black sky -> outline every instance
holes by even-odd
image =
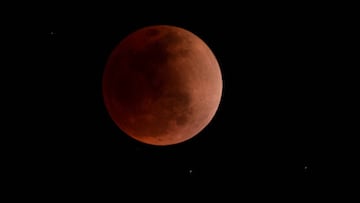
[[[331,116],[327,109],[329,104],[325,100],[332,86],[327,77],[333,69],[323,65],[324,61],[329,60],[331,47],[328,42],[326,18],[310,10],[300,10],[293,6],[284,9],[255,5],[235,9],[232,5],[199,9],[188,9],[173,12],[159,7],[142,12],[133,7],[122,5],[117,12],[95,8],[54,11],[24,22],[29,27],[24,34],[17,32],[16,37],[25,39],[26,45],[19,43],[25,58],[16,62],[22,65],[21,72],[17,77],[26,83],[22,89],[24,104],[19,111],[23,114],[22,128],[30,131],[29,135],[17,135],[17,149],[13,151],[19,159],[16,169],[19,184],[54,196],[65,197],[71,194],[89,197],[89,193],[107,193],[111,196],[126,196],[133,192],[141,194],[148,192],[161,197],[163,192],[169,190],[170,194],[183,193],[187,197],[191,195],[232,197],[240,199],[249,197],[262,198],[270,194],[280,196],[285,191],[293,193],[293,197],[302,197],[299,189],[309,177],[320,153],[315,150],[323,136],[322,130],[328,127],[328,120]],[[101,89],[101,77],[107,58],[113,49],[125,36],[142,27],[156,24],[167,24],[185,28],[202,38],[213,51],[219,62],[223,76],[223,95],[219,109],[211,123],[196,137],[184,143],[165,147],[154,147],[134,141],[117,128],[108,115],[103,104]],[[304,174],[305,163],[309,169]]]

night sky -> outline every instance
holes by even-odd
[[[133,6],[121,6],[118,12],[92,9],[73,9],[46,13],[41,17],[25,22],[33,29],[27,30],[28,34],[19,33],[15,36],[25,39],[26,45],[19,43],[24,53],[28,53],[24,59],[16,62],[23,65],[22,73],[19,77],[26,81],[22,90],[26,104],[20,111],[24,114],[22,127],[31,133],[16,136],[18,141],[16,154],[19,159],[16,169],[18,179],[17,183],[24,188],[54,197],[67,197],[71,195],[91,199],[92,195],[105,195],[121,199],[127,196],[137,199],[148,193],[155,199],[164,197],[163,193],[187,198],[194,195],[201,197],[220,197],[238,200],[249,198],[279,197],[285,193],[297,199],[303,196],[302,186],[310,184],[316,158],[315,151],[323,135],[322,131],[330,124],[323,119],[331,116],[324,98],[330,92],[322,63],[329,57],[326,53],[330,48],[321,16],[300,12],[292,7],[287,10],[279,9],[270,9],[266,6],[245,6],[237,10],[230,6],[225,9],[215,7],[174,11],[159,8],[142,13]],[[202,132],[192,139],[177,145],[160,147],[152,146],[137,142],[124,134],[113,122],[106,111],[103,101],[101,89],[102,74],[108,57],[112,50],[125,36],[143,26],[165,24],[182,27],[192,32],[205,41],[218,59],[223,76],[223,96],[218,110],[212,121]]]

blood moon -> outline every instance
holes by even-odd
[[[125,37],[115,48],[109,57],[103,74],[102,89],[105,106],[111,118],[120,129],[131,137],[141,142],[153,145],[170,145],[183,142],[195,136],[206,127],[213,118],[218,108],[222,93],[222,77],[220,68],[216,58],[206,43],[193,33],[180,27],[165,25],[155,25],[139,29]]]

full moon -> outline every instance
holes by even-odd
[[[129,136],[143,143],[160,146],[177,144],[190,139],[201,132],[211,121],[215,115],[219,106],[222,94],[223,81],[219,64],[214,54],[206,43],[195,34],[183,28],[167,25],[152,25],[135,31],[124,38],[114,49],[108,59],[103,73],[102,84],[103,97],[105,106],[111,118],[120,129]]]

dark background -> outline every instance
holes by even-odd
[[[21,113],[21,117],[10,118],[18,124],[12,128],[16,144],[8,153],[16,156],[11,169],[12,187],[25,189],[24,195],[46,195],[63,198],[73,195],[82,198],[88,198],[108,196],[120,199],[125,196],[136,199],[144,196],[162,199],[166,193],[186,199],[191,196],[228,198],[233,199],[283,197],[289,195],[293,198],[298,199],[313,193],[317,180],[312,179],[313,168],[318,168],[330,158],[321,153],[328,148],[319,144],[329,131],[336,132],[338,127],[330,122],[335,111],[327,111],[332,106],[329,98],[336,85],[331,77],[337,71],[333,67],[337,63],[332,54],[334,43],[327,43],[333,38],[332,29],[333,18],[308,8],[304,10],[289,4],[286,9],[277,5],[210,5],[198,8],[187,6],[165,4],[160,6],[150,5],[125,5],[103,9],[95,5],[84,7],[51,5],[37,16],[32,18],[21,18],[20,23],[26,27],[12,36],[18,42],[14,52],[22,56],[12,62],[19,67],[12,74],[23,84],[13,96],[20,105],[11,111]],[[107,113],[102,100],[101,85],[102,73],[108,57],[114,47],[126,36],[137,29],[154,24],[166,24],[182,27],[196,34],[205,41],[217,57],[223,75],[223,96],[217,113],[212,121],[199,135],[188,141],[174,146],[158,147],[142,144],[126,136],[112,121]]]

